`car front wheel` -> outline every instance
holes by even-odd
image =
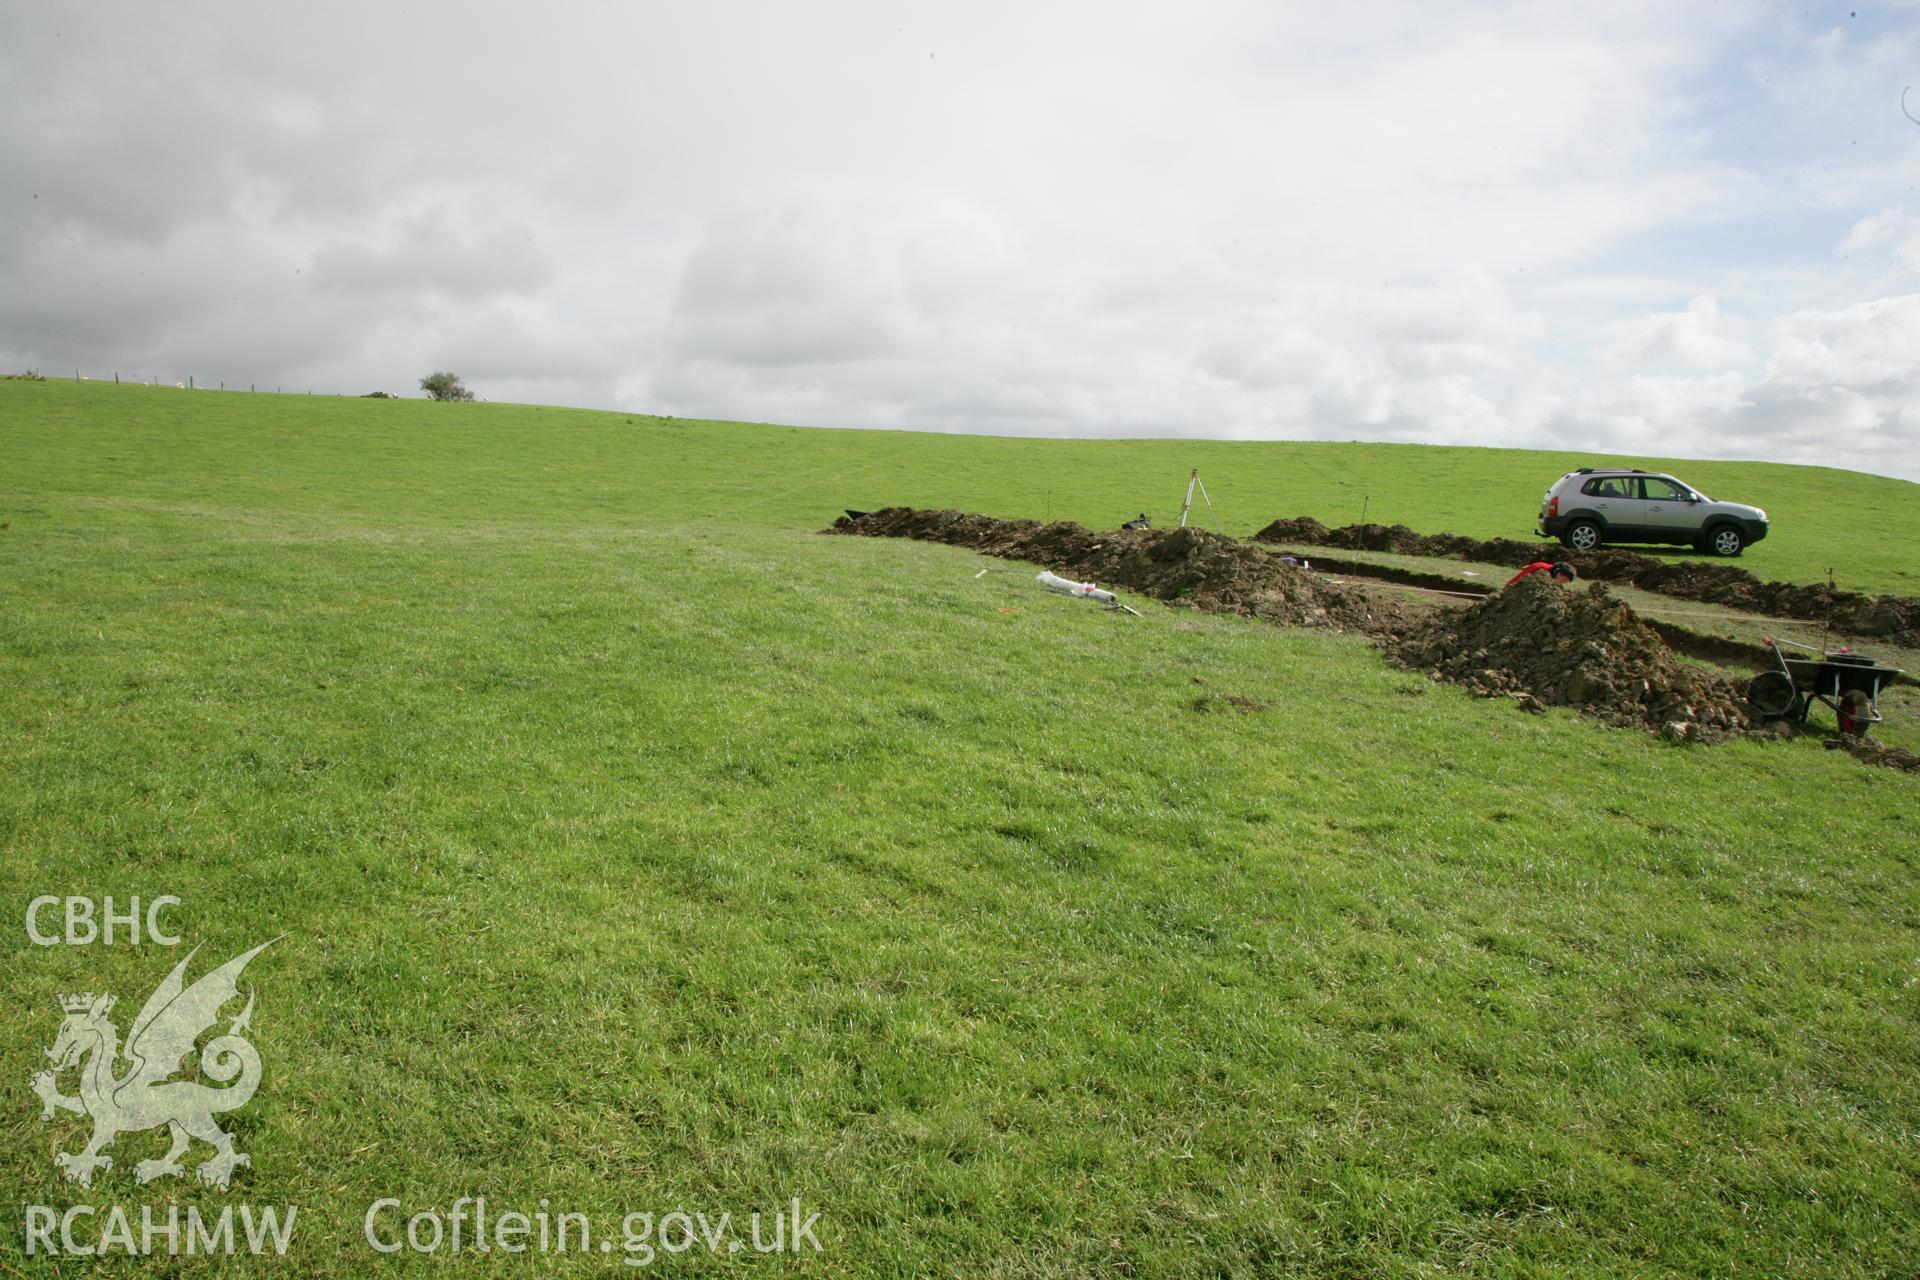
[[[1562,539],[1564,545],[1575,550],[1593,550],[1601,546],[1602,536],[1599,526],[1592,521],[1575,521],[1567,527]]]
[[[1713,554],[1723,557],[1734,557],[1739,555],[1745,544],[1745,538],[1739,529],[1730,525],[1722,525],[1710,531],[1707,536],[1707,545]]]

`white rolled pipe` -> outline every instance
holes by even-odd
[[[1105,604],[1116,604],[1117,599],[1114,593],[1100,589],[1092,583],[1082,583],[1062,578],[1049,571],[1042,571],[1035,579],[1049,589],[1060,593],[1093,600]]]

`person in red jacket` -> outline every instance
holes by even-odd
[[[1571,565],[1564,563],[1552,563],[1544,561],[1535,561],[1527,565],[1514,575],[1505,585],[1509,586],[1534,573],[1547,572],[1553,581],[1560,583],[1569,583],[1577,579],[1577,573]]]

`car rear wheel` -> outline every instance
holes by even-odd
[[[1564,532],[1562,539],[1564,545],[1575,550],[1593,550],[1598,548],[1602,541],[1601,531],[1598,525],[1590,521],[1581,520],[1570,524]]]
[[[1741,531],[1733,525],[1720,525],[1708,531],[1706,538],[1707,548],[1715,555],[1729,558],[1738,556],[1744,547],[1745,539]]]

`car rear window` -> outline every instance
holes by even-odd
[[[1634,491],[1635,480],[1629,477],[1614,476],[1610,477],[1596,477],[1587,481],[1581,491],[1583,495],[1624,499],[1637,496]]]

